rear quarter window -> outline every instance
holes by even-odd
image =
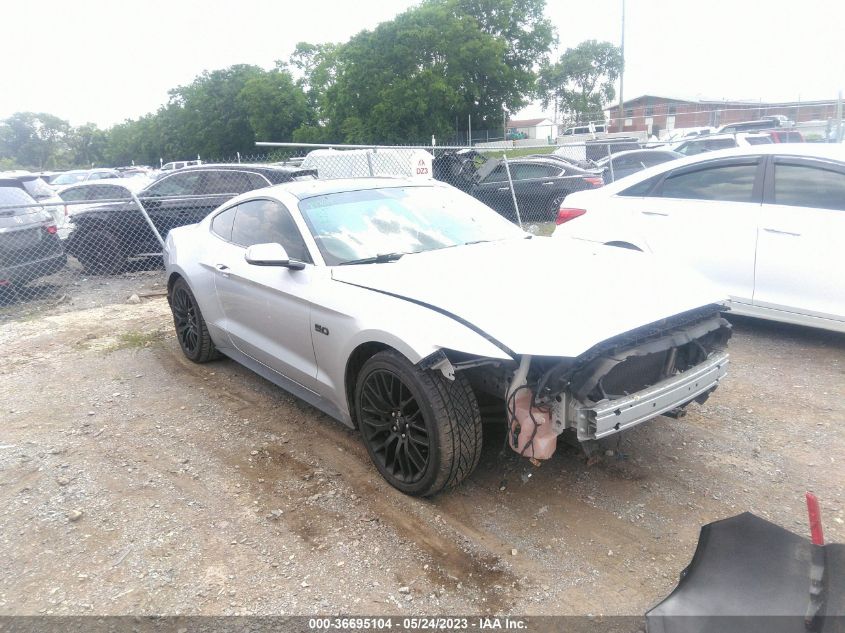
[[[211,227],[212,231],[220,237],[228,241],[231,240],[233,226],[238,207],[233,207],[220,213],[213,218]]]
[[[658,175],[647,179],[628,188],[618,193],[617,195],[629,197],[643,197],[648,195],[662,176]]]

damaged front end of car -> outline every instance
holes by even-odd
[[[504,399],[508,426],[508,443],[514,451],[536,462],[550,458],[555,453],[558,436],[565,432],[572,432],[590,456],[595,450],[599,440],[635,426],[659,415],[680,416],[691,402],[703,403],[727,373],[728,359],[726,344],[731,335],[731,326],[721,315],[724,306],[713,304],[653,323],[602,342],[574,359],[524,355],[509,363],[464,360],[449,366],[459,370],[465,369],[477,393]],[[443,366],[431,365],[442,370]]]

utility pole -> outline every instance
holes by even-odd
[[[472,143],[471,122],[471,114],[469,114],[468,117],[468,146],[472,148]]]
[[[620,114],[618,129],[619,132],[624,132],[624,126],[625,117],[624,106],[624,82],[625,60],[625,0],[621,0],[622,6],[622,24],[621,45],[622,67],[620,74],[619,103],[619,116]]]

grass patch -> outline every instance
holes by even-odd
[[[139,348],[146,348],[150,347],[154,344],[164,340],[165,334],[164,330],[144,331],[132,331],[121,334],[116,342],[111,345],[106,351],[112,352],[124,349]]]
[[[551,236],[556,227],[556,222],[531,222],[523,221],[523,229],[535,235],[542,236]]]

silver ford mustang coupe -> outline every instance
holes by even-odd
[[[562,432],[574,437],[591,455],[599,440],[662,414],[679,415],[691,401],[703,402],[727,373],[730,326],[720,315],[723,297],[697,276],[644,253],[575,241],[571,243],[527,234],[478,201],[448,185],[434,181],[372,178],[349,180],[314,180],[283,184],[235,197],[197,224],[170,230],[165,250],[169,300],[182,352],[198,364],[225,354],[345,424],[358,429],[377,469],[390,484],[411,495],[432,495],[465,479],[478,463],[482,441],[480,404],[497,406],[507,425],[507,441],[513,450],[535,462],[551,457]]]

